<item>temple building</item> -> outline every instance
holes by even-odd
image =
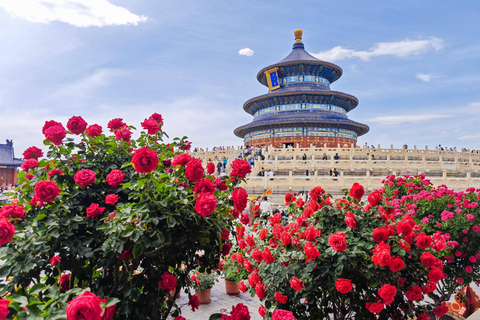
[[[11,186],[15,186],[17,179],[17,168],[20,167],[23,162],[21,159],[15,158],[13,144],[12,140],[6,140],[6,144],[0,144],[0,188],[3,188]]]
[[[334,64],[317,59],[305,51],[302,41],[302,30],[295,30],[295,41],[292,51],[286,58],[279,62],[262,69],[257,75],[257,80],[270,89],[268,93],[248,100],[243,107],[245,111],[254,117],[252,122],[237,128],[234,132],[236,136],[244,139],[244,144],[252,146],[295,146],[308,147],[312,145],[333,147],[356,144],[357,137],[369,132],[369,126],[348,119],[346,114],[358,105],[358,100],[353,96],[340,92],[330,90],[330,84],[340,78],[342,74],[342,69]]]

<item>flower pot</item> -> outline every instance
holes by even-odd
[[[233,281],[230,281],[225,279],[226,293],[229,295],[239,295],[240,291],[239,290],[238,284]]]
[[[200,291],[196,290],[195,291],[195,295],[198,297],[200,304],[209,304],[211,301],[210,297],[211,293],[211,288],[203,290]]]

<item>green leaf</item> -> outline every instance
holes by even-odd
[[[7,298],[10,299],[8,300],[14,301],[20,304],[21,307],[25,307],[28,303],[28,301],[27,297],[20,295],[14,295]]]
[[[29,293],[32,294],[37,294],[43,290],[45,289],[45,285],[41,283],[37,283],[39,284],[36,284],[31,288]]]
[[[108,307],[110,307],[117,304],[119,301],[120,303],[120,299],[113,297],[108,299],[105,306]]]

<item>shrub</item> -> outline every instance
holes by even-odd
[[[174,138],[171,144],[163,143],[162,118],[156,113],[141,124],[148,132],[141,132],[138,139],[131,139],[131,133],[135,128],[124,123],[122,119],[113,119],[108,123],[111,134],[104,133],[99,125],[88,126],[81,117],[74,117],[67,123],[67,132],[62,124],[55,121],[47,121],[43,129],[49,149],[46,159],[42,159],[19,174],[19,198],[15,204],[1,208],[0,229],[4,230],[1,241],[0,256],[4,263],[0,268],[0,275],[8,280],[0,285],[2,295],[7,294],[9,315],[24,319],[65,319],[67,305],[79,305],[79,301],[99,301],[105,319],[139,319],[164,319],[177,308],[169,293],[172,288],[178,292],[182,286],[189,295],[189,272],[200,264],[206,268],[214,268],[231,244],[221,239],[222,230],[232,230],[231,216],[237,216],[229,196],[244,176],[216,178],[205,173],[200,161],[183,152],[191,146],[185,139]],[[236,160],[235,165],[249,171],[240,160]],[[75,142],[72,133],[78,135],[79,143]],[[72,314],[67,312],[67,319],[75,319]],[[196,188],[199,183],[208,188]],[[96,306],[93,312],[98,313]]]

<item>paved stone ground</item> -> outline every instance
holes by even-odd
[[[180,297],[176,302],[181,308],[182,312],[182,316],[189,320],[208,320],[211,314],[216,313],[224,313],[229,314],[231,310],[232,306],[242,303],[248,307],[251,316],[251,320],[262,320],[262,317],[258,313],[258,309],[261,304],[257,297],[252,298],[248,293],[244,294],[241,293],[237,296],[230,296],[226,294],[224,279],[220,278],[211,291],[211,300],[210,304],[206,304],[200,305],[199,309],[193,312],[188,304],[188,297],[183,291]]]

